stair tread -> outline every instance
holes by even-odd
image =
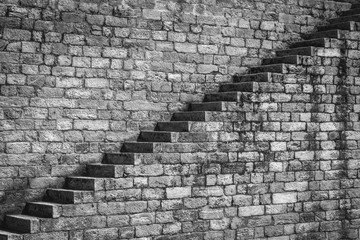
[[[66,192],[82,193],[91,193],[94,191],[88,190],[81,190],[65,189],[60,189],[51,188],[47,189],[49,191],[53,191]]]
[[[33,220],[38,221],[41,219],[38,217],[32,216],[24,214],[9,214],[11,215],[6,215],[6,217],[21,219],[26,220]]]

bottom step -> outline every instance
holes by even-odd
[[[40,231],[40,222],[39,218],[25,215],[7,215],[5,219],[5,226],[12,231],[20,232],[21,233],[36,233]]]
[[[1,230],[0,231],[0,240],[21,240],[23,239],[22,235],[14,233]]]

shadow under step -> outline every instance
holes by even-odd
[[[0,240],[23,240],[23,236],[19,234],[10,232],[4,230],[0,230]]]
[[[48,201],[56,203],[67,204],[77,204],[94,202],[94,192],[92,191],[75,190],[67,189],[48,189],[46,192],[45,201]]]
[[[222,131],[229,131],[232,129],[227,129],[227,127],[229,123],[223,122],[195,122],[186,121],[182,122],[158,122],[158,124],[156,130],[158,131],[162,131],[183,132],[203,132]],[[178,126],[181,125],[181,127]]]
[[[72,177],[67,177],[65,181],[65,184],[66,188],[73,190],[78,190],[93,191],[104,190],[105,188],[103,179],[99,178],[89,177],[79,176],[76,176]]]
[[[295,48],[283,50],[280,50],[276,51],[276,55],[279,57],[290,56],[295,55],[312,56],[315,54],[316,48],[314,47],[309,46],[307,47]]]
[[[360,3],[356,3],[352,4],[352,7],[350,8],[355,9],[360,8]]]
[[[61,217],[62,209],[61,205],[55,203],[39,202],[29,202],[28,204],[27,202],[23,213],[27,215],[32,216],[43,218],[57,218]]]
[[[314,59],[310,56],[295,55],[291,55],[289,56],[280,57],[272,58],[268,58],[263,60],[263,64],[265,65],[274,64],[282,64],[280,63],[287,64],[304,65],[308,66],[309,65],[313,65],[314,63]]]
[[[341,30],[356,31],[360,30],[360,22],[351,21],[347,21],[347,22],[334,23],[329,25],[323,26],[319,26],[318,29],[319,32],[331,30]]]
[[[25,215],[7,215],[5,218],[5,226],[10,230],[22,233],[38,233],[40,230],[40,220],[39,218]]]
[[[103,164],[88,164],[86,167],[86,173],[88,177],[110,178],[117,178],[124,177],[124,166],[119,165]]]
[[[336,23],[343,22],[352,21],[359,22],[360,20],[360,14],[355,14],[353,15],[342,17],[331,19],[327,20],[331,23]]]

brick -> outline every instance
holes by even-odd
[[[176,187],[174,188],[167,188],[166,190],[166,194],[167,198],[171,199],[176,198],[183,198],[190,197],[191,195],[191,187]]]
[[[291,192],[293,193],[274,193],[273,196],[273,203],[276,204],[290,203],[294,203],[297,202],[297,193]]]
[[[26,30],[14,29],[5,28],[4,31],[4,35],[3,33],[4,39],[9,40],[27,41],[29,41],[31,38],[31,32]]]

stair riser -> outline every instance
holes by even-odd
[[[250,83],[246,83],[230,84],[226,84],[220,85],[220,87],[219,91],[222,92],[238,91],[241,92],[255,92],[258,90],[258,86],[257,83],[253,83],[249,82]]]
[[[123,177],[124,173],[124,170],[122,166],[110,165],[98,165],[92,166],[94,165],[88,165],[87,168],[87,176],[92,177],[114,178]]]
[[[305,73],[305,69],[300,66],[294,65],[278,64],[280,65],[269,65],[251,68],[250,70],[252,73],[263,72],[270,72],[286,74],[303,74]]]
[[[167,122],[163,123],[158,123],[156,129],[158,131],[163,131],[180,132],[188,132],[189,130],[189,124],[186,122],[181,123],[177,122]]]
[[[360,28],[360,24],[355,22],[343,22],[339,23],[335,23],[330,25],[322,26],[318,27],[319,32],[332,30],[336,29],[343,30],[354,31],[358,31]]]
[[[95,191],[98,190],[102,190],[104,189],[103,184],[104,183],[100,181],[100,179],[96,181],[97,180],[91,179],[81,179],[71,178],[67,178],[66,181],[66,186],[68,189],[79,190],[91,190]]]
[[[172,142],[174,141],[171,133],[163,132],[141,132],[139,136],[138,142]]]
[[[315,51],[315,48],[309,47],[305,47],[303,48],[292,49],[277,51],[276,53],[278,57],[282,57],[292,55],[300,55],[309,56],[313,56]]]
[[[107,155],[106,153],[102,163],[107,164],[124,165],[134,165],[135,163],[133,158],[132,157],[125,154],[111,154],[108,153]]]
[[[360,22],[360,15],[351,15],[353,16],[348,16],[332,19],[329,20],[330,23],[334,23],[343,22],[351,21]]]
[[[302,41],[291,44],[291,48],[297,48],[313,46],[314,47],[331,47],[330,42],[323,38],[321,39],[315,39],[306,41]]]
[[[214,103],[199,103],[191,104],[190,107],[190,111],[226,111],[226,107],[225,107],[223,102],[216,102]]]
[[[153,144],[149,143],[124,143],[123,147],[121,151],[123,152],[127,152],[144,153],[152,153],[154,152],[153,148]]]
[[[343,12],[341,14],[342,17],[353,15],[360,14],[360,9],[351,9],[351,10]]]
[[[183,113],[177,113],[173,114],[172,121],[208,121],[208,119],[207,115],[203,112],[198,113],[190,112],[187,112]]]
[[[77,204],[84,203],[95,202],[94,196],[90,193],[85,192],[81,193],[81,192],[64,191],[48,190],[45,199],[52,202],[56,203],[67,204]]]
[[[271,75],[271,73],[261,73],[257,74],[250,74],[239,76],[234,76],[233,78],[233,82],[237,83],[246,82],[270,82],[272,78]]]

